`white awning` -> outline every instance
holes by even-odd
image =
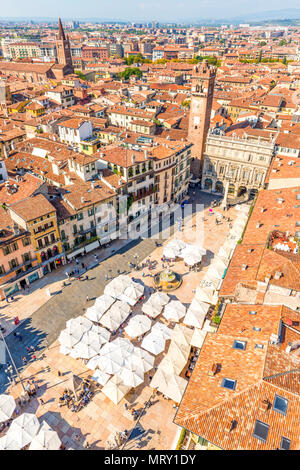
[[[99,241],[97,240],[85,246],[85,249],[86,253],[87,253],[97,248],[99,248]]]
[[[109,242],[110,240],[110,236],[106,236],[100,239],[100,244],[102,245]]]
[[[83,247],[79,249],[74,251],[71,253],[67,255],[67,259],[70,259],[78,255],[79,254],[84,252],[84,247]]]

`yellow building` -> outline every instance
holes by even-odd
[[[15,222],[28,231],[31,235],[32,244],[38,261],[43,266],[43,274],[53,270],[64,263],[64,254],[58,228],[56,210],[43,194],[39,194],[33,197],[29,197],[11,205],[9,209],[11,217]]]
[[[96,137],[90,137],[80,142],[80,151],[88,155],[92,155],[95,154],[100,147],[101,145],[100,140]]]
[[[29,102],[29,100],[25,100],[25,101],[18,102],[10,105],[8,106],[7,107],[8,114],[19,113],[23,111],[25,107]]]
[[[38,117],[44,114],[45,113],[45,109],[44,106],[36,102],[31,102],[30,104],[26,106],[26,113],[27,113],[32,117]]]

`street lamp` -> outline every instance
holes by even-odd
[[[9,356],[12,364],[13,364],[14,368],[19,379],[23,389],[26,394],[26,391],[24,387],[22,379],[16,366],[9,349],[5,339],[1,330],[0,328],[1,337],[2,341],[3,341]],[[12,370],[12,367],[10,366],[8,366],[9,371]]]

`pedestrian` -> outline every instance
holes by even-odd
[[[27,360],[25,356],[23,356],[22,360],[24,364],[27,364]]]
[[[5,299],[8,304],[9,302],[9,298],[7,296]]]
[[[79,436],[77,433],[75,436],[75,440],[78,441],[79,441]]]
[[[124,404],[125,407],[126,412],[128,410],[128,406],[126,402],[125,405]]]
[[[76,265],[80,264],[79,263],[78,259],[76,259]]]
[[[36,360],[36,356],[34,354],[32,357],[33,360]]]
[[[30,347],[25,348],[27,349],[27,352],[30,352]]]
[[[90,299],[88,295],[86,296],[86,300],[88,303]]]
[[[58,376],[61,377],[62,375],[61,371],[59,369],[58,371]]]
[[[32,351],[36,351],[34,347],[32,346],[30,346],[30,348]]]
[[[108,276],[109,275],[105,274],[105,281],[108,281]]]
[[[91,447],[89,443],[87,442],[86,442],[84,447],[87,449],[90,449]]]
[[[85,266],[85,265],[82,261],[81,265],[84,270]]]
[[[43,399],[41,397],[40,400],[41,405],[45,405],[45,403]]]

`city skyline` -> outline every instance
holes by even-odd
[[[181,1],[172,2],[171,0],[166,0],[162,3],[155,1],[151,1],[129,0],[125,2],[117,0],[112,4],[102,1],[98,2],[91,0],[83,4],[77,0],[53,0],[53,2],[41,5],[37,0],[30,0],[25,4],[19,0],[12,0],[10,3],[2,6],[1,14],[1,18],[44,18],[49,17],[54,18],[60,16],[64,18],[84,19],[93,17],[105,20],[142,21],[149,21],[154,20],[166,22],[171,21],[198,21],[202,19],[218,19],[235,18],[245,16],[250,16],[261,15],[263,20],[263,14],[278,13],[279,18],[287,10],[297,10],[298,3],[294,0],[287,0],[284,5],[285,10],[282,9],[283,5],[279,0],[270,1],[268,0],[262,4],[259,0],[252,1],[248,0],[241,2],[237,0],[232,0],[225,5],[219,0],[189,0],[185,2]]]

